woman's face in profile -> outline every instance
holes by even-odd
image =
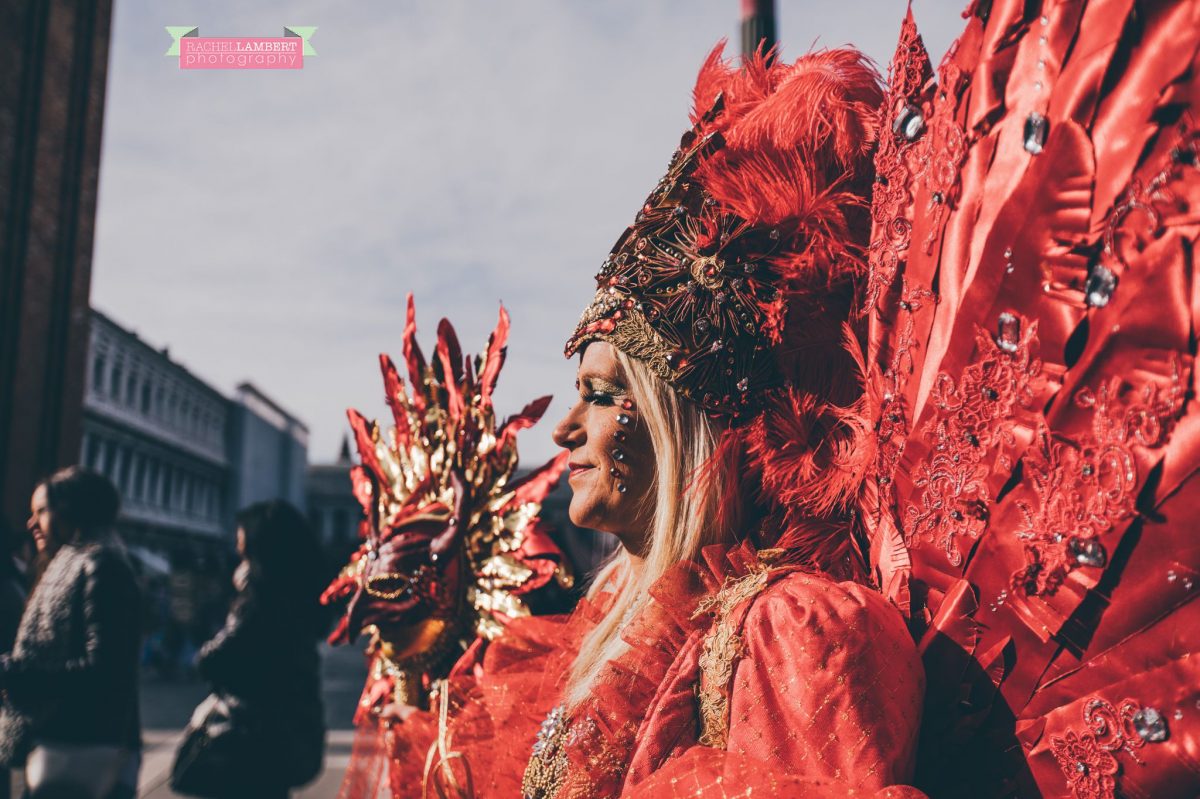
[[[584,349],[577,373],[578,399],[554,430],[554,442],[570,451],[569,480],[573,493],[568,514],[574,524],[616,535],[627,549],[635,553],[641,551],[653,519],[654,454],[647,428],[640,420],[637,400],[623,378],[611,345],[606,342],[593,342]]]
[[[32,535],[38,552],[42,554],[53,554],[57,549],[60,543],[60,537],[57,530],[53,512],[49,507],[46,486],[38,486],[31,496],[31,514],[27,523],[27,528]]]

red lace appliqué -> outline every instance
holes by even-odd
[[[1152,382],[1146,384],[1136,400],[1123,407],[1119,400],[1123,381],[1118,377],[1094,391],[1083,389],[1074,396],[1078,406],[1094,410],[1090,435],[1080,444],[1054,439],[1044,428],[1039,431],[1038,442],[1025,456],[1024,468],[1037,502],[1017,501],[1026,523],[1018,535],[1025,543],[1027,566],[1012,575],[1011,587],[1028,595],[1052,595],[1071,571],[1081,565],[1104,567],[1108,555],[1097,539],[1119,522],[1133,517],[1138,480],[1137,464],[1132,447],[1160,447],[1182,407],[1185,392],[1179,362],[1174,360],[1171,381],[1165,386]]]
[[[903,23],[899,42],[889,69],[888,89],[882,110],[880,143],[875,155],[876,182],[872,201],[873,235],[869,250],[870,274],[867,303],[872,308],[892,284],[910,245],[912,224],[907,214],[911,201],[909,168],[906,163],[906,153],[914,146],[893,132],[897,117],[917,96],[933,75],[928,56],[910,13]]]
[[[976,341],[979,358],[965,369],[958,383],[946,373],[939,373],[930,395],[937,414],[926,423],[922,437],[932,446],[929,454],[914,470],[914,486],[920,491],[914,503],[905,509],[906,544],[914,548],[922,542],[934,543],[944,551],[951,566],[962,565],[960,542],[977,539],[985,528],[992,499],[987,481],[995,469],[1012,472],[1017,410],[1031,406],[1034,394],[1033,385],[1041,372],[1041,361],[1031,354],[1036,348],[1036,323],[1024,323],[1020,338],[1002,348],[987,332],[977,328]]]
[[[1079,799],[1111,799],[1115,794],[1115,777],[1120,767],[1112,754],[1101,747],[1095,736],[1089,733],[1078,734],[1069,730],[1063,738],[1052,738],[1051,748],[1075,796]]]
[[[930,108],[928,132],[907,152],[906,162],[913,181],[924,188],[928,196],[927,217],[929,221],[927,236],[923,244],[926,255],[932,253],[949,209],[957,199],[959,187],[959,171],[968,149],[968,136],[955,118],[960,95],[967,84],[967,78],[953,61],[950,53],[939,69],[938,89]]]
[[[1196,164],[1200,136],[1197,132],[1185,129],[1181,133],[1180,142],[1172,149],[1155,175],[1148,180],[1132,178],[1104,223],[1102,258],[1121,273],[1128,267],[1121,255],[1117,239],[1129,216],[1136,212],[1142,213],[1153,230],[1161,227],[1162,217],[1157,204],[1174,202],[1177,198],[1167,187],[1179,174],[1185,164]]]
[[[926,288],[909,286],[903,279],[898,312],[899,323],[895,346],[890,363],[882,379],[887,392],[882,397],[877,431],[878,451],[876,462],[876,474],[881,487],[890,487],[908,438],[910,429],[910,413],[905,392],[914,367],[911,349],[916,345],[914,315],[928,303],[936,302],[936,296]]]
[[[1083,721],[1087,728],[1084,732],[1069,730],[1061,737],[1055,736],[1050,739],[1050,747],[1076,799],[1111,799],[1115,797],[1116,779],[1121,767],[1114,754],[1124,751],[1137,764],[1143,763],[1137,753],[1147,742],[1136,726],[1140,717],[1144,724],[1162,724],[1159,740],[1165,740],[1167,728],[1156,710],[1144,707],[1135,700],[1127,698],[1115,706],[1103,698],[1093,696],[1084,707]]]

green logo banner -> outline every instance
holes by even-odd
[[[317,54],[309,40],[317,29],[317,26],[284,26],[284,37],[299,37],[302,41],[302,56],[313,56]],[[172,38],[172,44],[164,55],[170,57],[178,57],[180,53],[180,39],[186,36],[199,36],[198,26],[166,26],[165,29]]]
[[[193,34],[198,35],[198,26],[166,26],[166,30],[173,40],[171,47],[166,51],[165,56],[180,56],[180,50],[179,39],[187,35]]]
[[[302,40],[303,44],[302,55],[307,56],[316,55],[316,51],[310,44],[309,39],[318,28],[315,26],[286,26],[284,29],[284,36],[299,36]]]

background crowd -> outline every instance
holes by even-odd
[[[0,765],[24,770],[27,799],[129,799],[136,795],[141,758],[138,680],[143,665],[173,675],[185,654],[213,691],[196,712],[180,746],[174,776],[176,790],[199,795],[270,799],[312,779],[321,769],[324,735],[316,643],[326,632],[328,617],[318,598],[329,576],[320,543],[301,513],[281,500],[246,507],[237,517],[237,565],[225,594],[232,602],[216,633],[194,645],[208,629],[199,621],[189,630],[129,623],[132,618],[152,621],[163,601],[158,584],[141,581],[125,547],[112,528],[120,507],[119,492],[105,476],[81,467],[69,467],[40,482],[31,496],[26,536],[7,530],[0,575],[0,658]],[[202,619],[208,619],[220,593],[212,591]],[[5,773],[0,790],[9,790]]]

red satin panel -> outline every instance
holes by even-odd
[[[1200,413],[1195,362],[1200,310],[1195,254],[1200,232],[1200,68],[1200,3],[1195,0],[996,0],[972,4],[966,30],[938,69],[937,81],[916,87],[899,78],[921,68],[925,57],[909,20],[894,64],[885,127],[906,107],[923,114],[924,132],[881,145],[876,167],[888,185],[876,198],[874,248],[888,246],[888,259],[873,258],[870,352],[880,451],[862,505],[882,586],[924,631],[921,646],[929,681],[916,784],[937,797],[1042,796],[1088,798],[1200,796],[1200,706],[1195,705],[1200,552],[1194,524],[1200,510]],[[888,235],[899,228],[912,230],[904,241]],[[935,174],[922,168],[931,149]]]

